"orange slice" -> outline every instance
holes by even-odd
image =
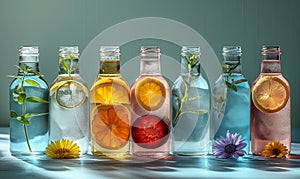
[[[165,100],[166,95],[166,91],[163,83],[158,80],[154,78],[145,78],[138,82],[138,83],[135,89],[135,94],[136,100],[141,107],[148,111],[154,111],[160,108],[163,104]]]
[[[130,111],[126,107],[122,105],[100,104],[93,109],[92,114],[92,133],[97,143],[104,148],[114,150],[119,149],[125,146],[128,142],[130,134],[130,127],[129,123],[130,117]]]
[[[286,83],[281,79],[277,77],[267,76],[266,76],[262,78],[258,80],[258,81],[254,87],[252,93],[252,99],[254,104],[260,111],[270,113],[276,112],[280,110],[284,107],[285,107],[289,98],[289,89]]]
[[[55,99],[59,106],[66,108],[74,108],[81,105],[85,100],[87,95],[87,88],[80,83],[76,81],[72,80],[67,80],[69,81],[64,81],[56,83],[51,89],[56,89],[56,92]]]
[[[108,103],[119,102],[128,103],[129,105],[130,96],[129,98],[130,90],[127,84],[127,83],[122,80],[116,79],[101,79],[94,84],[91,89],[90,96],[91,94],[91,102],[96,103]]]

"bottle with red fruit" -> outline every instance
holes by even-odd
[[[142,46],[140,51],[141,55],[140,66],[140,74],[133,84],[131,88],[132,125],[131,127],[132,137],[132,153],[137,156],[154,157],[161,157],[169,155],[170,149],[170,139],[169,135],[170,131],[170,89],[168,83],[161,74],[160,57],[160,48],[152,46]]]

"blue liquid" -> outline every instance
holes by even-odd
[[[48,120],[48,115],[41,116],[35,117],[30,117],[29,120],[30,124],[26,124],[29,140],[30,145],[33,153],[30,153],[27,144],[24,131],[24,124],[22,124],[15,119],[10,117],[10,150],[12,155],[40,154],[44,153],[49,141]],[[27,97],[32,96],[38,97],[48,101],[49,90],[47,84],[41,77],[35,76],[28,76],[24,79],[31,79],[39,83],[40,87],[31,86],[26,83],[24,85],[26,92]],[[38,103],[26,102],[26,113],[48,113],[48,104]],[[16,112],[20,116],[21,114],[22,106],[12,99],[13,90],[17,84],[21,83],[21,81],[16,79],[10,84],[10,111]]]
[[[205,155],[209,152],[210,148],[210,141],[209,137],[210,131],[210,122],[209,118],[210,100],[208,84],[207,83],[202,76],[192,80],[188,93],[188,100],[184,105],[182,109],[182,114],[177,120],[175,125],[175,117],[178,110],[178,102],[181,102],[184,96],[185,88],[184,82],[181,76],[175,82],[172,91],[172,107],[173,111],[172,114],[173,118],[172,125],[172,150],[174,154],[181,155]],[[198,113],[202,109],[202,114]]]
[[[248,82],[242,82],[244,83],[236,84],[237,90],[237,92],[232,89],[228,88],[227,91],[227,98],[225,110],[220,126],[217,130],[216,134],[214,135],[214,139],[219,138],[220,138],[220,136],[226,137],[226,133],[228,129],[232,135],[232,133],[238,133],[242,135],[242,138],[246,139],[247,146],[243,149],[247,152],[249,152],[250,146],[250,88]],[[244,79],[243,75],[239,74],[233,74],[235,82],[236,81],[242,79]],[[228,81],[232,81],[230,76]],[[218,119],[213,119],[214,121],[212,122],[217,122],[214,120],[220,120]],[[214,113],[217,111],[213,111]]]

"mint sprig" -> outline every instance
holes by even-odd
[[[20,115],[13,111],[10,112],[10,117],[17,120],[19,123],[23,124],[24,132],[28,148],[31,153],[32,151],[30,144],[26,125],[30,124],[29,118],[34,117],[46,115],[49,113],[38,113],[40,114],[32,113],[27,113],[26,111],[27,105],[26,107],[27,102],[40,103],[47,103],[49,102],[45,100],[35,96],[27,96],[26,92],[26,88],[24,86],[25,82],[26,83],[31,86],[40,87],[40,84],[34,80],[30,79],[25,79],[28,74],[32,73],[37,76],[43,76],[41,73],[36,71],[32,70],[32,67],[25,64],[24,63],[23,67],[19,66],[16,66],[23,75],[22,77],[13,75],[9,75],[8,77],[14,78],[19,80],[22,82],[15,86],[15,87],[12,94],[13,100],[17,102],[18,104],[22,106],[22,110]]]
[[[240,63],[240,61],[237,61],[239,62],[233,65],[224,64],[223,66],[226,70],[227,75],[225,81],[226,86],[231,89],[235,91],[236,93],[238,90],[236,86],[236,84],[243,83],[243,82],[247,82],[247,80],[245,79],[241,79],[236,81],[234,80],[234,76],[232,75],[232,71],[238,67]],[[231,77],[231,81],[229,81],[229,77]]]
[[[180,100],[179,96],[175,96],[178,102],[178,109],[175,116],[173,120],[173,125],[175,126],[179,118],[182,114],[189,113],[199,114],[199,115],[208,113],[208,111],[204,109],[190,109],[183,111],[183,108],[187,101],[190,101],[197,100],[202,97],[201,96],[201,95],[190,97],[189,96],[188,92],[191,84],[192,68],[196,66],[198,62],[198,57],[192,54],[190,55],[183,56],[186,61],[187,61],[188,65],[188,74],[186,82],[184,79],[184,81],[185,89],[183,98]]]
[[[71,68],[73,65],[73,60],[77,58],[76,57],[71,55],[67,56],[69,57],[63,58],[65,57],[60,57],[59,59],[61,64],[62,64],[63,69],[67,72],[69,76],[74,72],[76,68]],[[70,62],[70,64],[68,64],[67,60],[71,61]]]

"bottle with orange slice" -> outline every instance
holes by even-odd
[[[129,139],[130,137],[130,122],[131,118],[130,107],[130,89],[127,83],[120,74],[120,51],[118,46],[100,46],[100,68],[98,76],[91,88],[90,93],[91,98],[90,101],[90,115],[91,137],[91,151],[93,155],[114,158],[124,158],[128,156],[130,151]]]
[[[278,140],[286,146],[289,153],[290,149],[291,136],[290,97],[290,89],[288,81],[284,78],[281,72],[280,56],[281,52],[279,46],[262,46],[262,57],[261,72],[257,79],[253,83],[251,89],[251,150],[252,154],[260,156],[267,143],[276,140]]]
[[[204,155],[208,154],[210,147],[210,100],[209,87],[207,82],[201,74],[200,71],[200,47],[187,46],[183,46],[181,52],[181,73],[174,83],[172,90],[172,143],[172,152],[176,155],[183,155],[187,156],[194,155]]]
[[[88,152],[89,142],[89,92],[87,87],[84,81],[80,75],[78,66],[79,56],[79,51],[78,46],[61,46],[59,52],[59,74],[53,83],[50,89],[49,119],[50,129],[50,141],[65,139],[74,140],[80,148],[80,153],[85,154]]]
[[[160,48],[153,46],[142,46],[140,52],[141,52],[140,67],[140,74],[133,84],[131,88],[132,124],[131,128],[132,134],[132,151],[133,155],[145,157],[163,157],[169,155],[170,149],[170,140],[169,136],[170,130],[170,91],[168,83],[161,74],[160,57]]]

